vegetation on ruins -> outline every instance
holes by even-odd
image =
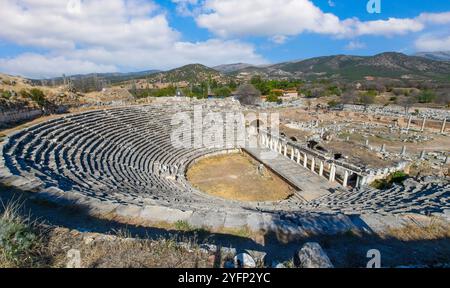
[[[1,203],[3,212],[0,215],[0,267],[32,266],[33,265],[35,250],[40,244],[39,239],[35,231],[35,227],[29,218],[24,218],[20,215],[21,203],[14,200],[8,203]]]
[[[4,99],[9,100],[12,96],[12,95],[11,91],[5,91],[0,89],[0,97]]]
[[[382,190],[391,188],[394,184],[400,184],[409,177],[408,176],[408,175],[402,171],[397,171],[393,173],[392,173],[387,177],[384,179],[376,180],[370,185],[373,187],[377,189],[381,189]]]
[[[21,96],[26,99],[30,99],[35,102],[35,103],[41,107],[44,107],[47,103],[47,99],[46,101],[45,95],[42,90],[35,88],[32,89],[28,91],[26,90],[21,90],[20,93]]]

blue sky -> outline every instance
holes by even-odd
[[[411,54],[420,51],[433,51],[450,50],[450,0],[411,0],[405,1],[381,0],[381,13],[369,14],[366,7],[369,0],[112,0],[1,0],[0,8],[0,72],[35,78],[43,78],[69,74],[99,72],[132,71],[152,69],[168,69],[191,63],[200,63],[210,66],[240,62],[263,64],[337,54],[371,55],[387,51],[395,51]]]

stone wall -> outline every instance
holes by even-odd
[[[5,124],[9,124],[22,121],[29,120],[33,119],[42,115],[43,115],[43,111],[39,109],[14,109],[10,110],[0,111],[0,127]]]

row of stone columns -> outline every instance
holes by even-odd
[[[261,134],[260,140],[262,145],[272,150],[274,150],[288,158],[300,165],[304,165],[304,168],[309,169],[323,178],[325,170],[325,165],[323,160],[317,161],[314,156],[308,157],[307,153],[301,151],[293,147],[289,147],[286,143],[284,144],[279,140],[277,140],[265,134]],[[336,174],[337,168],[335,164],[331,163],[328,168],[329,170],[329,174],[328,181],[332,183],[336,181]],[[352,173],[345,169],[343,179],[343,186],[346,187],[348,186],[348,181],[351,174]],[[319,172],[316,171],[316,165],[319,164]],[[310,167],[308,167],[308,159],[310,162]],[[303,164],[301,161],[303,158]]]
[[[448,119],[444,118],[441,128],[440,133],[443,134],[445,133],[445,131],[447,120]],[[422,121],[421,130],[419,131],[424,132],[426,125],[427,118],[425,116]],[[407,128],[406,129],[408,133],[411,127],[412,120],[412,116],[410,116],[408,120]]]

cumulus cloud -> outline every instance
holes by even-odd
[[[177,8],[176,9],[178,13],[179,14],[183,16],[194,16],[198,10],[193,8],[195,7],[194,6],[200,2],[197,0],[172,0],[173,3],[175,3]]]
[[[43,76],[59,76],[63,74],[71,75],[76,74],[85,74],[95,72],[101,73],[104,72],[116,72],[117,68],[113,65],[104,65],[84,60],[72,59],[68,59],[63,56],[47,56],[31,53],[26,53],[14,58],[6,58],[0,59],[0,68],[2,72],[12,75],[25,75],[31,78],[40,78]]]
[[[328,33],[332,34],[345,33],[345,27],[340,24],[339,18],[330,13],[324,13],[310,1],[304,0],[281,0],[277,1],[267,0],[249,0],[245,1],[237,0],[206,0],[203,4],[203,12],[195,18],[198,25],[205,28],[222,37],[243,36],[249,35],[264,36],[270,36],[283,35],[287,36],[296,35],[306,31],[321,33]]]
[[[402,35],[408,33],[422,31],[427,24],[439,24],[450,23],[450,12],[440,13],[424,13],[415,18],[393,18],[371,21],[362,21],[356,18],[342,19],[331,13],[325,13],[310,0],[248,0],[244,1],[238,0],[206,0],[200,4],[203,11],[195,17],[197,24],[201,27],[206,28],[220,37],[255,36],[277,37],[284,36],[293,36],[306,32],[333,35],[342,38],[366,35],[380,35],[385,36]]]
[[[426,34],[418,38],[415,42],[415,46],[418,51],[428,52],[445,51],[449,51],[450,49],[450,35],[432,35]]]
[[[272,37],[271,36],[270,41],[272,41],[274,43],[279,44],[283,44],[287,41],[288,37],[283,35],[276,35]]]
[[[26,54],[11,58],[0,59],[0,71],[36,77],[45,77],[58,76],[63,74],[143,69],[165,69],[194,62],[210,65],[217,65],[232,59],[238,62],[252,61],[256,63],[265,63],[264,59],[256,53],[252,45],[237,41],[218,39],[194,43],[181,41],[181,34],[170,26],[164,10],[154,3],[146,0],[71,0],[67,1],[53,0],[38,1],[34,0],[1,0],[0,8],[0,39],[20,45],[37,47],[47,52],[39,54]]]
[[[366,48],[366,44],[356,40],[352,41],[351,41],[346,45],[345,49],[350,50],[356,50]]]

